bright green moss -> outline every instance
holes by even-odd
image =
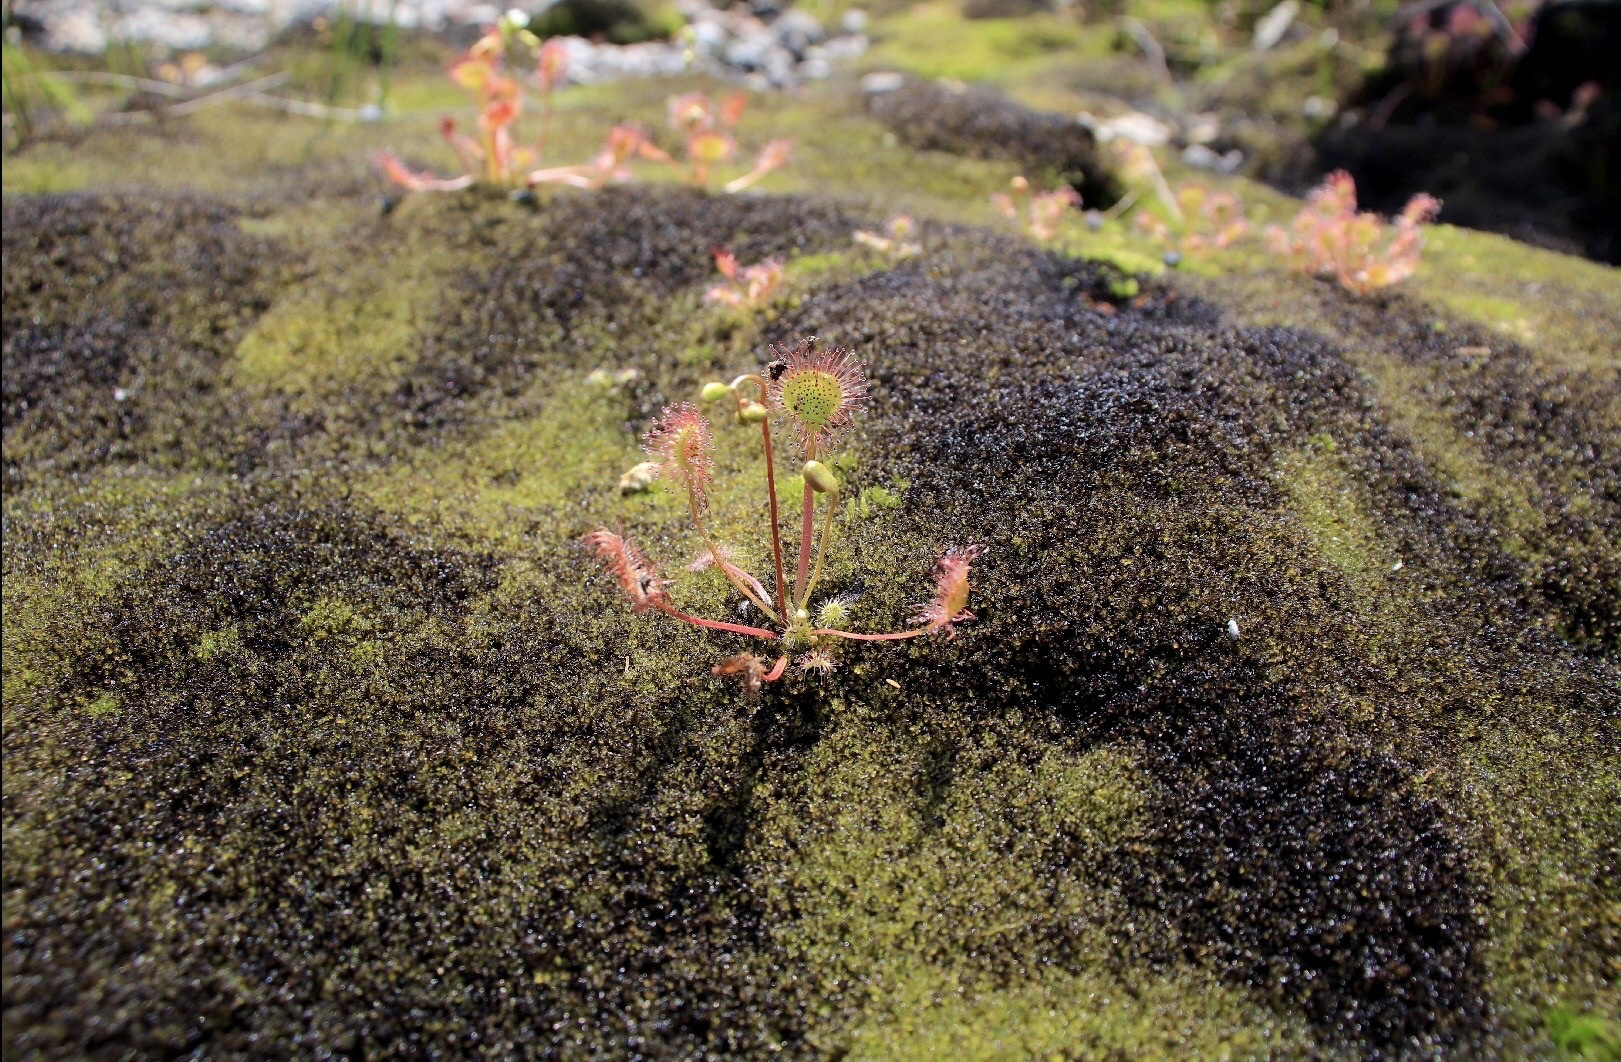
[[[1518,1028],[1536,1031],[1549,1010],[1562,1005],[1598,1016],[1621,1013],[1621,994],[1616,987],[1621,940],[1621,915],[1606,868],[1607,850],[1621,834],[1621,769],[1602,750],[1607,740],[1576,713],[1550,702],[1524,721],[1505,720],[1489,723],[1462,749],[1455,768],[1459,797],[1468,801],[1480,840],[1480,872],[1491,888],[1486,910],[1491,932],[1486,956],[1492,995]],[[1587,1038],[1575,1030],[1568,1044],[1552,1021],[1546,1032],[1567,1051]]]
[[[109,693],[97,697],[84,706],[85,713],[94,718],[98,718],[118,714],[120,707],[117,698]]]
[[[968,989],[935,969],[922,968],[902,978],[897,989],[881,1000],[881,1014],[855,1030],[847,1049],[852,1059],[936,1059],[947,1057],[977,1060],[1074,1057],[1239,1058],[1311,1052],[1312,1040],[1299,1023],[1279,1017],[1199,969],[1179,964],[1158,975],[1123,982],[1098,972],[1071,974],[1044,972],[1026,983],[1002,988]]]
[[[1546,1023],[1547,1030],[1562,1058],[1611,1060],[1621,1056],[1621,1022],[1594,1014],[1580,1014],[1566,1007],[1560,1007],[1551,1012]]]
[[[406,250],[397,250],[393,256],[358,267],[351,261],[336,262],[282,296],[242,339],[238,348],[236,381],[249,390],[272,390],[288,395],[293,409],[310,413],[321,412],[346,388],[361,384],[383,389],[407,372],[419,354],[422,331],[437,314],[445,288],[457,269],[458,257],[444,249],[415,242]]]
[[[1493,463],[1480,447],[1444,412],[1425,399],[1424,372],[1390,357],[1364,355],[1359,361],[1375,380],[1382,400],[1394,411],[1438,476],[1459,497],[1489,514],[1505,535],[1505,548],[1522,557],[1532,556],[1544,525],[1536,496],[1529,487]]]
[[[1019,169],[1007,161],[972,159],[936,152],[916,152],[905,148],[883,124],[865,115],[854,102],[835,96],[810,95],[799,103],[767,98],[745,115],[743,126],[794,140],[794,157],[787,167],[768,178],[764,187],[802,193],[829,193],[873,210],[875,224],[896,213],[908,213],[918,219],[991,219],[990,194],[1004,189]]]
[[[84,621],[162,555],[176,522],[187,518],[219,485],[213,477],[169,475],[115,468],[77,482],[55,483],[48,489],[7,493],[5,509],[8,549],[4,581],[0,583],[3,605],[4,702],[7,714],[61,678],[71,654],[95,650],[106,636]],[[27,564],[17,563],[24,555],[13,550],[28,541]]]
[[[919,731],[895,734],[867,712],[850,705],[807,762],[802,792],[765,794],[769,810],[755,856],[772,901],[795,913],[779,926],[778,939],[818,980],[818,991],[833,1005],[834,1028],[816,1030],[818,1047],[859,1057],[931,1057],[946,1044],[972,1058],[1018,1057],[1055,1052],[1168,1049],[1178,1043],[1245,1053],[1271,1041],[1304,1043],[1299,1025],[1272,1017],[1244,996],[1187,967],[1148,976],[1112,967],[1107,942],[1135,916],[1089,884],[1084,868],[1140,835],[1150,806],[1162,798],[1126,746],[1105,746],[1077,756],[1052,750],[1026,763],[993,732],[969,741],[942,776],[936,743]],[[1050,935],[1060,925],[1067,943],[1059,947]],[[844,1036],[835,1032],[841,1018],[852,1023]]]
[[[242,643],[239,629],[235,625],[216,631],[205,631],[198,640],[192,654],[200,661],[207,662],[241,651]]]
[[[1616,336],[1621,314],[1621,278],[1614,268],[1534,247],[1498,235],[1439,225],[1428,229],[1421,267],[1410,283],[1413,293],[1532,348],[1547,365],[1610,372],[1618,371]]]
[[[902,504],[902,497],[898,491],[893,491],[881,485],[872,485],[861,489],[858,495],[846,503],[846,518],[867,519],[886,511],[899,508]]]
[[[625,431],[616,393],[578,380],[562,382],[534,415],[503,424],[464,441],[416,453],[372,475],[362,489],[373,503],[413,524],[434,526],[485,544],[523,551],[537,519],[549,519],[550,512],[578,495],[615,492],[620,474],[641,459],[635,438]],[[609,505],[596,519],[610,523],[620,511]],[[644,508],[647,496],[625,501]]]
[[[319,599],[299,619],[299,629],[313,640],[318,641],[344,636],[355,636],[369,631],[375,626],[375,622],[349,602],[337,597],[326,596]]]
[[[873,65],[894,67],[925,78],[950,78],[965,82],[1003,82],[1037,67],[1047,69],[1060,57],[1071,62],[1087,53],[1082,48],[1098,49],[1101,37],[1085,34],[1077,24],[1060,16],[977,20],[966,34],[955,5],[936,2],[917,5],[902,13],[880,19],[876,28],[879,41],[868,57]]]
[[[1326,445],[1293,452],[1280,460],[1280,483],[1290,497],[1317,550],[1336,567],[1358,583],[1378,583],[1393,566],[1392,558],[1379,543],[1373,519],[1360,503],[1358,485],[1344,465],[1333,457],[1333,438],[1325,435]]]

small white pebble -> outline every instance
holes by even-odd
[[[113,396],[115,401],[121,403],[126,401],[129,397],[127,389],[121,388],[115,388]]]
[[[643,462],[634,466],[625,472],[620,479],[618,489],[621,494],[630,494],[637,493],[647,490],[656,479],[658,466],[653,462]]]
[[[1404,562],[1398,560],[1392,567],[1392,572],[1400,572],[1404,566]]]
[[[1226,626],[1226,632],[1228,637],[1233,640],[1238,640],[1240,636],[1240,628],[1236,619],[1229,619]]]

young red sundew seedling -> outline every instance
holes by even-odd
[[[1028,180],[1020,175],[1010,181],[1010,192],[992,195],[992,204],[1006,217],[1017,222],[1021,205],[1025,205],[1027,217],[1024,230],[1034,239],[1040,242],[1046,242],[1056,238],[1062,218],[1070,209],[1079,209],[1082,204],[1080,195],[1068,185],[1048,191],[1032,194]]]
[[[769,259],[757,264],[739,269],[735,255],[727,249],[717,249],[712,252],[716,266],[727,283],[711,287],[705,294],[705,301],[720,303],[733,308],[755,309],[768,303],[780,286],[784,276],[784,266],[775,259]]]
[[[922,254],[922,245],[913,239],[917,234],[917,224],[910,216],[902,214],[892,217],[887,221],[882,234],[866,230],[855,230],[852,238],[855,243],[884,255],[894,262]]]
[[[1140,211],[1135,218],[1135,226],[1151,239],[1169,250],[1185,254],[1229,247],[1245,236],[1250,229],[1244,217],[1242,200],[1230,192],[1213,192],[1201,185],[1188,183],[1177,190],[1175,196],[1183,220],[1171,226],[1150,211]]]
[[[730,94],[718,104],[704,93],[695,92],[668,98],[667,105],[670,126],[683,136],[683,153],[689,166],[689,183],[707,190],[713,169],[731,163],[739,151],[733,132],[747,105],[747,97],[741,93]],[[761,149],[751,170],[724,185],[722,191],[731,194],[743,191],[787,163],[791,150],[791,141],[776,138]]]
[[[442,119],[441,132],[465,170],[460,176],[446,178],[411,170],[389,151],[377,152],[375,163],[393,183],[412,191],[457,191],[481,182],[510,189],[557,183],[591,190],[632,177],[629,162],[638,159],[668,163],[670,156],[656,148],[638,128],[621,125],[611,129],[597,155],[589,163],[531,169],[544,155],[551,131],[553,94],[567,74],[567,50],[560,40],[541,41],[525,28],[522,15],[507,15],[492,26],[448,71],[452,81],[473,96],[479,108],[477,139],[460,133],[453,118]],[[509,71],[508,54],[526,50],[535,62],[534,82],[541,92],[541,132],[533,148],[519,143],[515,130],[524,104],[523,81]]]
[[[668,594],[669,583],[641,551],[619,534],[601,527],[581,538],[606,564],[637,612],[654,610],[692,625],[777,643],[780,652],[772,665],[751,651],[734,654],[712,668],[712,675],[739,679],[748,694],[783,678],[793,655],[801,675],[825,675],[837,666],[833,648],[841,641],[897,641],[935,634],[954,639],[955,625],[975,619],[968,609],[970,566],[984,550],[979,544],[949,550],[936,564],[934,596],[915,610],[912,628],[886,633],[861,633],[842,629],[849,616],[849,597],[828,598],[811,609],[840,507],[842,486],[827,462],[867,397],[866,372],[852,351],[842,348],[822,349],[813,336],[792,347],[773,345],[773,359],[762,373],[744,373],[730,383],[712,382],[702,388],[705,401],[730,403],[738,424],[760,427],[772,566],[767,583],[734,562],[730,550],[714,540],[705,520],[714,472],[712,429],[706,417],[689,402],[667,407],[643,441],[658,476],[686,496],[690,519],[705,548],[693,568],[717,570],[771,625],[755,626],[697,617],[678,608]],[[779,441],[772,434],[773,419],[790,442],[804,481],[799,540],[791,582],[782,537],[776,478]],[[821,533],[816,533],[816,505],[823,506]]]
[[[1334,277],[1345,289],[1361,296],[1398,282],[1415,272],[1423,244],[1421,226],[1434,220],[1441,208],[1440,201],[1424,193],[1413,197],[1399,216],[1389,223],[1372,212],[1358,212],[1354,179],[1344,171],[1336,171],[1314,190],[1287,230],[1272,225],[1267,231],[1268,246],[1300,270],[1316,276]]]

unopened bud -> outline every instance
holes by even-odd
[[[702,400],[710,403],[720,401],[732,394],[732,389],[725,384],[718,381],[712,381],[703,385],[701,392]]]
[[[748,424],[756,424],[765,420],[768,414],[766,407],[759,402],[750,401],[743,403],[738,413],[738,418],[741,423]]]
[[[810,461],[805,463],[802,471],[805,482],[810,485],[812,489],[820,493],[829,493],[838,494],[840,487],[838,481],[830,469],[820,461]]]

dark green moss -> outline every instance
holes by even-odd
[[[242,328],[264,310],[271,293],[266,276],[277,256],[269,242],[243,234],[231,209],[201,199],[67,196],[29,199],[9,197],[4,201],[3,272],[5,482],[9,490],[35,469],[70,471],[109,460],[197,454],[223,417],[220,372]]]
[[[1113,180],[1099,154],[1091,132],[1070,117],[1032,110],[988,88],[952,88],[940,83],[913,80],[892,91],[867,96],[868,111],[887,125],[902,142],[919,150],[942,151],[974,158],[1014,160],[1035,180],[1063,180],[1078,189],[1086,203],[1111,203],[1117,196]]]

